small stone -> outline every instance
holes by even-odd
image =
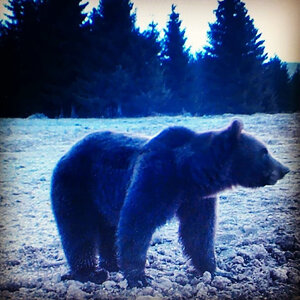
[[[21,288],[21,284],[18,282],[6,282],[4,283],[0,283],[0,291],[2,291],[6,290],[10,292],[14,292],[19,290]]]
[[[286,270],[282,268],[277,268],[279,269],[271,269],[270,272],[270,277],[275,281],[279,281],[286,282],[288,278],[287,274],[287,270]]]
[[[114,281],[109,280],[102,283],[102,285],[103,285],[105,289],[110,290],[111,290],[116,286],[116,282]]]
[[[219,289],[224,289],[227,285],[231,284],[231,281],[228,279],[224,277],[218,276],[217,276],[212,280],[211,285]]]
[[[124,276],[119,272],[117,272],[113,277],[114,281],[119,282],[123,281],[124,280]]]
[[[295,269],[291,269],[293,270],[289,270],[287,273],[290,284],[291,283],[299,285],[300,281],[300,273]]]
[[[251,260],[252,256],[252,255],[248,250],[244,249],[240,249],[237,254],[242,257],[243,257],[244,261],[247,263]]]
[[[189,282],[188,281],[187,277],[181,274],[180,274],[176,276],[175,281],[177,283],[181,285],[185,285]]]
[[[197,284],[196,288],[198,291],[203,290],[207,290],[207,288],[203,282],[201,282]]]
[[[75,284],[71,284],[68,289],[67,291],[66,298],[68,300],[86,299],[87,298],[90,296],[88,293],[84,292]]]
[[[89,294],[93,293],[97,288],[95,283],[93,282],[87,281],[89,282],[84,283],[81,289],[85,292]]]
[[[154,300],[159,300],[163,299],[162,293],[161,295],[159,292],[155,292],[153,296],[154,297],[153,300],[156,299]]]
[[[220,235],[218,237],[219,242],[227,245],[229,244],[237,238],[235,234],[225,233],[221,234],[220,232]]]
[[[154,292],[153,288],[149,286],[142,289],[142,291],[143,295],[152,296]]]
[[[203,283],[208,284],[211,282],[212,277],[210,272],[206,271],[205,271],[202,278],[203,282]]]
[[[160,277],[159,282],[154,283],[156,284],[154,285],[162,290],[167,290],[171,289],[173,285],[171,281],[169,279],[165,278],[161,278]]]
[[[183,289],[182,292],[183,297],[186,299],[192,298],[191,297],[193,293],[193,289],[191,285],[190,284],[186,284]]]
[[[295,259],[300,259],[300,251],[295,251],[294,254]]]
[[[259,259],[254,259],[252,262],[252,264],[256,267],[261,267],[262,265],[261,261],[257,260]]]
[[[237,255],[235,250],[231,249],[227,249],[225,250],[224,250],[220,253],[221,257],[222,257],[227,260],[233,259],[233,258]]]
[[[244,264],[244,258],[241,256],[236,256],[236,258],[235,256],[231,262],[233,264]]]
[[[164,249],[160,249],[156,252],[161,255],[165,255],[166,254]]]
[[[162,236],[155,234],[154,235],[152,238],[151,242],[151,246],[163,244],[164,242],[164,238]]]
[[[12,266],[20,265],[21,262],[18,260],[9,260],[8,262],[7,260],[7,265]]]
[[[172,295],[172,299],[182,299],[182,293],[180,292],[174,292]]]
[[[207,290],[199,290],[197,293],[197,298],[202,299],[207,299],[208,294],[207,296]]]
[[[288,251],[286,251],[285,254],[286,259],[293,259],[294,258],[294,254],[292,252]]]
[[[161,299],[161,298],[153,296],[139,296],[134,299],[139,300],[157,300]]]
[[[55,289],[55,293],[61,297],[64,297],[67,291],[67,288],[63,282],[57,282],[59,283],[55,283],[54,287]],[[43,285],[43,289],[44,289],[45,283],[44,281]]]
[[[217,293],[217,288],[212,286],[208,285],[208,293],[213,294],[211,295],[216,295]]]
[[[190,282],[192,286],[196,286],[200,281],[200,279],[201,278],[195,277],[191,279]]]
[[[125,289],[128,287],[128,283],[126,279],[124,280],[119,282],[118,284],[120,288]]]
[[[256,234],[258,229],[256,227],[249,225],[245,225],[242,227],[242,231],[245,235],[249,235],[253,234],[252,235]]]
[[[268,254],[267,250],[265,249],[263,245],[253,245],[251,248],[253,255],[254,258],[260,259],[264,259]]]
[[[287,251],[292,251],[296,250],[296,244],[297,240],[296,240],[295,236],[291,235],[284,235],[276,238],[275,243],[279,245],[280,246],[282,250]]]
[[[249,280],[249,277],[245,274],[239,274],[237,277],[237,279],[240,283],[240,281]]]
[[[282,264],[286,263],[286,258],[283,251],[278,250],[280,249],[274,248],[273,250],[272,257],[276,259],[278,263],[282,265]]]

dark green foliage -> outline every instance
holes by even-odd
[[[252,113],[256,111],[269,111],[273,109],[273,105],[266,100],[268,97],[268,90],[263,79],[263,63],[266,58],[263,45],[264,41],[260,40],[261,35],[253,25],[253,21],[248,14],[244,3],[239,0],[224,0],[219,2],[218,8],[215,12],[216,16],[216,22],[210,25],[210,31],[208,32],[209,44],[205,49],[206,53],[204,61],[204,66],[206,74],[206,79],[207,93],[206,98],[210,103],[209,113],[216,113],[227,112],[236,113]]]
[[[7,57],[4,68],[6,76],[3,110],[3,115],[16,116],[25,116],[37,112],[44,112],[51,116],[55,116],[59,114],[70,116],[72,101],[69,92],[69,87],[80,71],[80,61],[82,53],[82,31],[80,27],[86,16],[81,12],[86,5],[81,5],[79,0],[68,0],[64,1],[54,0],[35,1],[31,0],[10,0],[8,7],[11,12],[7,25],[7,29],[1,40],[1,55]]]
[[[191,112],[193,113],[202,115],[203,114],[211,113],[212,103],[207,100],[207,86],[211,86],[211,82],[209,82],[209,78],[206,66],[206,62],[205,55],[202,51],[196,54],[196,58],[191,61],[191,98],[190,104],[191,102]]]
[[[179,18],[179,14],[175,12],[176,5],[172,5],[172,11],[169,17],[169,19],[165,33],[163,55],[163,68],[166,85],[170,90],[172,97],[169,104],[169,110],[173,112],[180,112],[188,107],[189,89],[189,54],[185,47],[186,38],[185,35],[185,30],[180,28],[182,23]]]
[[[44,53],[42,63],[47,70],[44,79],[44,92],[42,96],[49,112],[51,116],[64,116],[69,117],[71,113],[73,104],[74,105],[70,88],[75,79],[81,74],[82,60],[86,54],[83,52],[86,50],[84,40],[82,24],[87,15],[82,12],[87,4],[80,4],[81,0],[68,0],[64,1],[56,0],[44,0],[41,13],[42,25],[42,42]]]
[[[83,12],[87,4],[79,0],[9,0],[7,7],[9,11],[6,21],[0,21],[0,43],[1,71],[5,75],[1,82],[0,117],[23,117],[39,112],[51,117],[89,117],[144,116],[154,114],[176,114],[186,112],[194,114],[239,113],[295,111],[299,109],[299,69],[289,81],[286,66],[276,57],[265,63],[266,57],[261,37],[247,13],[244,3],[239,0],[221,0],[215,13],[217,18],[216,23],[210,24],[209,45],[194,58],[185,46],[185,30],[181,28],[181,20],[173,4],[163,40],[159,40],[159,34],[154,23],[150,24],[148,30],[141,32],[135,25],[136,16],[132,11],[133,4],[128,0],[102,0],[89,16]]]
[[[299,66],[298,66],[290,81],[291,102],[291,110],[294,111],[300,111],[300,70]]]
[[[164,101],[168,96],[168,92],[164,87],[159,56],[161,49],[155,24],[151,24],[148,31],[141,33],[135,28],[135,15],[131,14],[132,4],[127,0],[109,0],[101,2],[100,6],[91,13],[87,36],[90,54],[86,60],[82,76],[74,83],[74,96],[77,102],[76,109],[80,116],[99,116],[103,115],[108,117],[121,116],[147,115],[162,110]]]
[[[279,112],[290,111],[293,109],[291,103],[290,98],[291,100],[290,93],[289,80],[290,80],[286,63],[282,63],[278,56],[275,56],[265,65],[266,69],[266,80],[270,80],[271,87],[274,94],[275,100]]]
[[[28,109],[29,99],[31,99],[30,107],[34,110],[38,109],[39,104],[35,96],[40,89],[39,80],[37,75],[40,71],[40,65],[36,61],[40,56],[39,48],[40,26],[38,15],[41,3],[39,1],[27,0],[10,0],[6,8],[15,13],[7,15],[8,19],[4,26],[2,25],[0,45],[1,66],[2,72],[6,75],[1,82],[2,99],[1,102],[1,115],[21,115],[24,113],[29,112],[30,108]]]

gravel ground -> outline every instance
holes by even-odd
[[[299,287],[300,279],[300,247],[299,224],[300,142],[300,114],[258,114],[249,116],[240,116],[244,121],[246,130],[265,142],[274,156],[290,168],[291,172],[276,185],[253,190],[240,188],[220,194],[219,209],[219,223],[216,241],[216,247],[218,266],[232,274],[232,279],[220,276],[213,277],[206,271],[202,277],[196,274],[188,259],[184,257],[177,237],[178,223],[176,219],[171,220],[154,234],[148,253],[146,274],[153,278],[149,287],[129,289],[121,273],[111,273],[109,279],[100,285],[88,282],[84,284],[73,280],[61,282],[60,277],[68,270],[51,210],[49,191],[51,173],[57,161],[70,147],[73,143],[88,133],[98,130],[109,130],[147,135],[152,135],[169,125],[183,125],[199,131],[220,128],[227,125],[233,116],[229,115],[196,118],[187,116],[169,117],[155,117],[135,119],[61,119],[57,120],[41,119],[4,119],[0,120],[0,256],[0,299],[136,299],[141,300],[162,299],[300,299]]]

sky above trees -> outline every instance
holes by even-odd
[[[268,52],[270,57],[277,55],[284,61],[291,62],[300,62],[300,36],[299,32],[300,24],[300,0],[244,0],[250,16],[254,19],[254,23],[256,27],[262,33],[262,37],[265,41],[266,52]],[[191,51],[196,52],[202,49],[203,46],[207,44],[207,32],[209,28],[208,22],[215,22],[215,17],[213,12],[217,7],[217,0],[150,0],[133,0],[134,6],[137,10],[137,25],[142,29],[146,29],[148,25],[153,20],[158,23],[158,29],[162,29],[166,27],[168,16],[171,12],[171,6],[173,3],[177,6],[177,10],[182,20],[182,26],[186,28],[187,46],[191,46]],[[90,0],[87,9],[91,8],[98,5],[98,0]]]
[[[277,55],[284,61],[289,62],[300,62],[300,36],[299,32],[300,24],[300,0],[244,0],[250,16],[254,19],[254,23],[256,27],[262,33],[262,37],[265,41],[266,50],[270,57]],[[217,7],[217,0],[150,0],[132,0],[135,9],[137,9],[137,24],[142,30],[147,29],[148,25],[153,20],[158,23],[158,29],[161,30],[166,27],[167,20],[171,10],[171,6],[173,3],[177,6],[177,10],[180,14],[182,21],[182,26],[186,28],[187,46],[191,46],[192,53],[199,51],[207,44],[207,32],[209,28],[208,22],[215,22],[215,17],[213,12]],[[99,0],[90,0],[86,10],[90,10],[98,5]],[[8,0],[0,0],[0,18],[3,18],[5,9],[3,5]],[[83,0],[82,3],[88,2]]]

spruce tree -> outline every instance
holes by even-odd
[[[40,31],[39,14],[41,2],[32,0],[10,0],[6,6],[10,13],[7,14],[7,21],[3,24],[0,45],[0,49],[2,60],[1,68],[6,77],[2,81],[3,86],[1,88],[3,99],[1,106],[2,115],[15,116],[25,116],[32,113],[40,108],[40,104],[37,99],[40,92],[40,79],[39,75],[40,71],[39,57],[40,57],[39,45]]]
[[[44,86],[44,93],[43,97],[51,116],[70,116],[74,105],[72,91],[72,84],[81,73],[86,49],[83,37],[83,29],[82,24],[86,17],[86,14],[82,12],[88,3],[81,4],[82,0],[67,0],[63,1],[57,0],[45,0],[42,6],[41,17],[41,29],[43,33],[41,44],[43,48],[43,55],[41,63],[45,71]]]
[[[83,49],[82,30],[81,25],[86,16],[81,12],[87,4],[80,4],[81,0],[68,0],[64,1],[54,0],[9,0],[8,8],[10,11],[4,32],[1,36],[0,50],[2,56],[7,58],[4,67],[6,75],[4,96],[6,108],[10,116],[25,116],[37,112],[43,112],[50,116],[58,116],[60,112],[65,115],[70,116],[72,104],[72,94],[70,90],[70,86],[80,72]]]
[[[290,100],[291,106],[291,110],[295,112],[295,111],[299,112],[300,110],[300,67],[298,66],[296,70],[291,79],[290,83],[291,101]]]
[[[123,115],[127,116],[140,115],[145,115],[157,110],[159,99],[163,100],[165,96],[163,86],[160,61],[158,55],[161,51],[160,43],[158,41],[158,33],[154,24],[151,25],[149,29],[141,33],[135,26],[135,15],[131,12],[132,8],[132,4],[127,0],[105,0],[100,2],[98,8],[94,10],[90,17],[88,33],[89,55],[86,65],[87,67],[83,74],[75,84],[78,91],[76,98],[81,109],[84,114],[88,113],[89,108],[83,109],[87,103],[93,107],[93,113],[109,117],[113,117]]]
[[[254,21],[250,17],[244,3],[239,0],[223,0],[218,2],[218,7],[215,12],[216,16],[216,22],[209,25],[210,29],[208,33],[209,45],[205,47],[206,53],[205,59],[207,96],[207,101],[210,101],[211,113],[235,112],[244,113],[251,113],[258,111],[271,110],[274,104],[269,102],[268,93],[269,89],[263,77],[263,64],[267,56],[264,52],[263,40],[254,25]]]
[[[280,60],[278,56],[274,56],[269,62],[265,64],[266,71],[265,73],[267,78],[270,82],[275,98],[276,104],[278,111],[282,112],[286,112],[292,109],[290,101],[290,89],[289,82],[290,80],[286,63],[284,63]]]
[[[172,5],[168,23],[167,24],[167,29],[165,29],[165,34],[163,52],[163,64],[166,86],[172,92],[172,101],[169,108],[172,111],[177,113],[183,111],[187,106],[186,100],[188,92],[189,74],[189,58],[188,49],[185,48],[186,39],[185,34],[185,30],[180,28],[182,21],[180,20],[179,15],[175,10],[177,6]]]
[[[135,15],[132,11],[133,4],[128,0],[101,0],[99,9],[102,19],[101,30],[103,38],[106,42],[103,46],[107,54],[105,61],[103,62],[108,70],[115,70],[120,67],[125,68],[130,67],[133,57],[133,41],[137,33],[135,26]]]

